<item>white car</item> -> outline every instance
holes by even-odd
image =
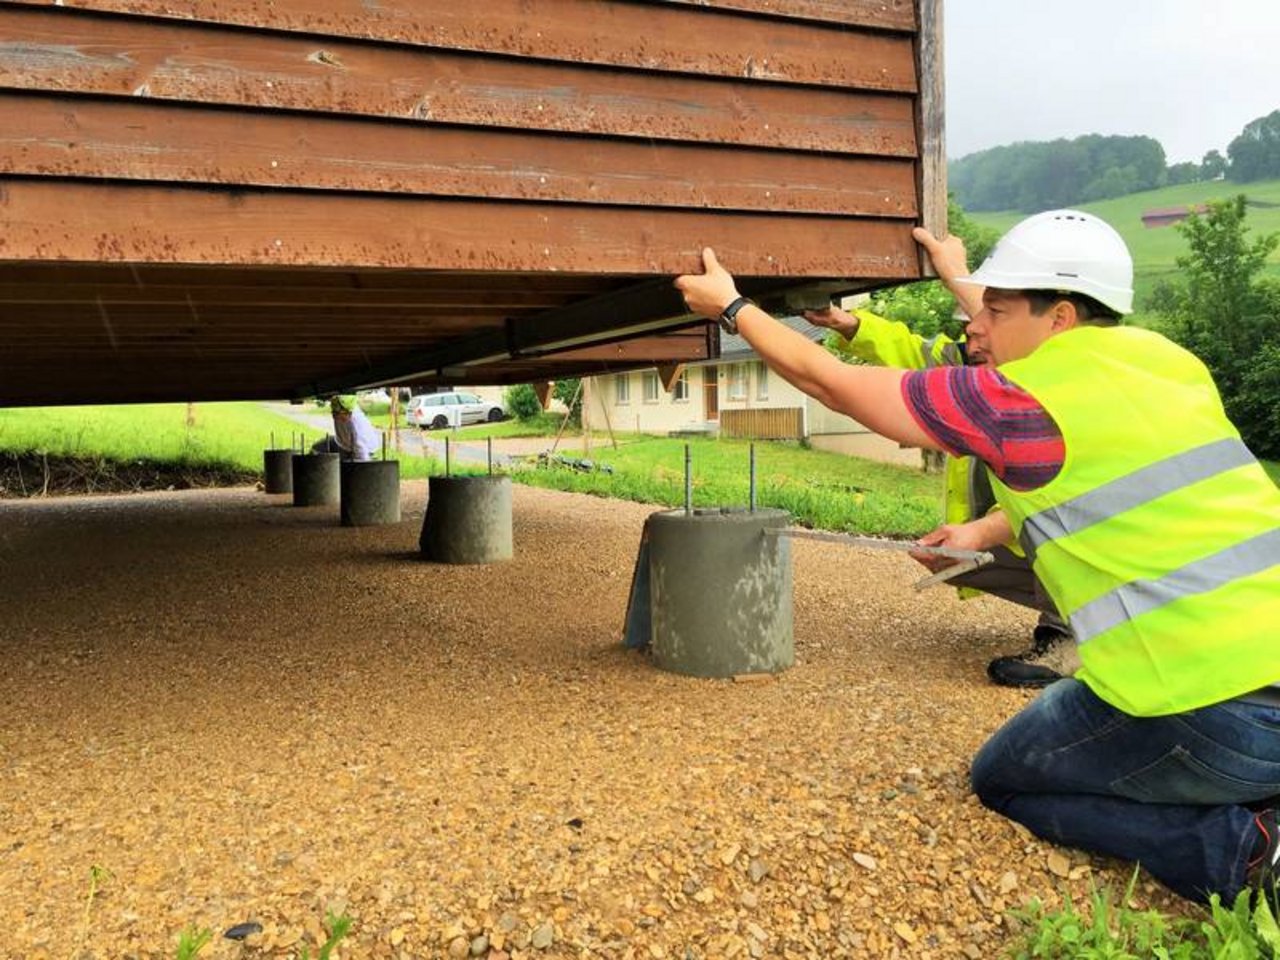
[[[421,429],[442,429],[483,422],[497,422],[505,419],[505,412],[501,405],[487,401],[475,394],[459,392],[416,395],[411,398],[406,408],[405,415],[408,424],[417,426]]]

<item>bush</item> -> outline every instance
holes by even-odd
[[[1210,203],[1207,214],[1191,216],[1176,228],[1188,241],[1189,253],[1176,259],[1181,272],[1179,281],[1159,290],[1154,300],[1160,312],[1162,332],[1198,356],[1209,369],[1221,393],[1225,409],[1256,456],[1272,459],[1280,457],[1280,434],[1276,430],[1280,393],[1280,283],[1260,277],[1269,255],[1280,242],[1280,233],[1248,239],[1245,196],[1241,195],[1229,200]]]
[[[504,395],[504,404],[508,413],[522,422],[529,422],[542,413],[542,406],[533,387],[527,383],[508,387]]]

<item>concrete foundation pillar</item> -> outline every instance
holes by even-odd
[[[431,561],[454,564],[478,564],[509,560],[513,556],[511,480],[505,476],[445,477],[429,477],[427,506],[419,543],[423,557]]]
[[[700,677],[728,677],[743,674],[780,672],[794,664],[793,623],[793,574],[789,539],[764,535],[765,528],[784,528],[790,520],[786,511],[769,509],[754,511],[697,510],[688,515],[682,510],[654,514],[649,518],[651,647],[657,666],[670,671]]]
[[[286,449],[269,449],[264,451],[264,491],[269,494],[279,494],[292,492],[292,463],[293,451]]]
[[[291,457],[293,506],[303,506],[338,505],[340,498],[339,455],[335,453],[312,453],[308,454],[295,454]]]
[[[398,523],[401,517],[400,502],[399,462],[394,460],[381,461],[345,461],[340,464],[340,515],[342,526],[362,526]]]

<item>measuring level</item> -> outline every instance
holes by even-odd
[[[816,540],[870,548],[937,556],[958,560],[956,564],[922,579],[914,584],[915,589],[922,590],[993,562],[995,558],[989,551],[977,551],[937,546],[924,546],[914,542],[810,530],[798,528],[768,528],[763,531],[766,536]]]

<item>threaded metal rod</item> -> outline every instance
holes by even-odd
[[[687,442],[684,446],[684,467],[685,489],[685,511],[686,515],[692,514],[692,483],[690,446]]]

